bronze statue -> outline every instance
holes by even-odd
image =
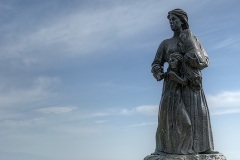
[[[167,13],[168,14],[167,18],[169,19],[170,27],[174,34],[172,38],[162,41],[158,49],[152,65],[152,72],[157,81],[164,80],[161,100],[159,108],[158,125],[156,136],[156,147],[155,152],[145,158],[145,160],[161,160],[172,155],[192,155],[186,159],[197,158],[205,156],[211,156],[220,157],[219,160],[223,160],[226,158],[218,152],[213,150],[214,148],[210,118],[207,102],[203,91],[201,70],[207,67],[209,63],[209,58],[198,38],[193,35],[189,28],[187,13],[181,9],[175,9]],[[169,65],[166,73],[164,73],[164,63],[168,63]]]

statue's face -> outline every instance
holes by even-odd
[[[173,32],[174,31],[178,31],[182,29],[182,21],[176,16],[172,14],[170,14],[168,18],[169,20],[170,26]]]
[[[173,69],[177,69],[179,64],[179,62],[177,58],[171,57],[170,56],[169,63],[170,67]]]

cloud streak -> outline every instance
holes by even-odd
[[[81,56],[87,54],[95,54],[108,48],[108,50],[123,42],[128,41],[129,37],[134,37],[138,34],[142,35],[148,29],[152,27],[157,23],[154,19],[158,19],[159,14],[166,12],[164,10],[160,10],[156,7],[144,1],[140,3],[134,1],[129,3],[110,3],[112,7],[98,8],[90,11],[85,9],[75,10],[63,16],[53,19],[46,17],[46,21],[39,21],[39,27],[33,30],[23,30],[24,35],[18,32],[17,29],[19,24],[11,25],[12,31],[16,31],[16,34],[12,34],[10,40],[5,38],[5,44],[1,46],[1,57],[8,60],[17,60],[22,64],[29,66],[33,66],[33,64],[41,64],[47,58],[71,57]],[[162,2],[158,5],[163,5],[167,2]],[[132,45],[134,45],[135,41],[131,41]],[[143,12],[148,10],[152,12]]]
[[[215,49],[230,48],[230,49],[234,47],[235,48],[237,48],[240,41],[239,37],[230,37],[228,38],[227,38],[223,40],[222,40],[219,42],[214,46],[212,47]]]
[[[158,105],[141,105],[143,106],[139,106],[132,109],[123,109],[120,111],[120,115],[126,116],[131,115],[141,114],[146,115],[157,115],[158,113]]]
[[[31,87],[27,88],[18,88],[9,86],[5,86],[3,90],[0,94],[0,108],[5,108],[10,106],[15,107],[19,107],[17,106],[29,104],[34,102],[38,102],[52,97],[56,95],[55,94],[52,89],[52,87],[56,85],[59,81],[60,80],[56,78],[46,77],[39,77],[35,79]]]
[[[43,114],[59,114],[68,113],[73,111],[77,109],[76,107],[70,106],[65,106],[61,107],[49,107],[37,109],[37,112],[39,112]]]
[[[124,126],[128,128],[137,127],[142,127],[146,126],[157,125],[157,122],[145,122],[137,124],[135,124],[126,126]]]
[[[207,98],[208,103],[209,107],[212,112],[213,115],[218,115],[234,113],[239,113],[240,111],[240,91],[226,91],[219,93],[215,95],[208,95]]]
[[[108,47],[110,47],[112,43],[116,42],[115,40],[121,37],[127,37],[134,33],[138,32],[142,28],[144,28],[144,26],[138,24],[143,21],[139,21],[141,16],[140,14],[139,16],[140,10],[136,7],[134,11],[129,9],[129,7],[125,6],[114,6],[105,10],[97,9],[91,12],[83,10],[84,11],[77,11],[71,14],[63,16],[51,22],[43,24],[39,24],[43,27],[29,32],[25,32],[24,31],[25,35],[17,34],[18,37],[12,37],[15,39],[15,43],[4,44],[2,47],[1,57],[12,59],[15,58],[22,59],[23,63],[26,64],[34,63],[38,61],[38,58],[42,58],[47,55],[52,54],[60,56],[79,55],[85,54]],[[124,13],[130,15],[125,17]]]
[[[136,111],[142,114],[151,115],[157,115],[158,114],[158,110],[159,106],[157,105],[142,105],[144,106],[140,106],[136,108]]]

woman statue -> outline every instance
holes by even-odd
[[[202,86],[202,79],[201,70],[208,66],[209,62],[207,54],[197,38],[193,35],[189,29],[187,13],[181,9],[175,9],[167,13],[168,14],[167,18],[169,19],[170,27],[174,34],[172,38],[164,40],[160,45],[158,49],[152,65],[152,72],[154,77],[159,81],[163,79],[164,80],[161,100],[159,108],[158,125],[156,136],[156,149],[153,154],[208,154],[219,153],[212,150],[214,149],[213,142],[209,111]],[[163,67],[165,62],[170,63],[166,73],[164,73]]]

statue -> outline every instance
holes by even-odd
[[[153,160],[180,159],[184,160],[197,159],[201,160],[209,158],[215,160],[225,160],[226,158],[221,154],[214,150],[213,138],[208,107],[202,85],[202,76],[201,71],[208,66],[209,62],[208,56],[197,37],[195,37],[189,29],[187,13],[181,9],[175,9],[167,13],[167,17],[169,21],[171,29],[174,34],[172,38],[162,41],[158,49],[152,65],[152,71],[153,75],[157,81],[164,80],[163,85],[162,95],[159,108],[158,122],[158,126],[156,134],[156,148],[154,153],[144,158],[144,160]],[[163,65],[167,62],[169,65],[167,72],[164,73]]]

